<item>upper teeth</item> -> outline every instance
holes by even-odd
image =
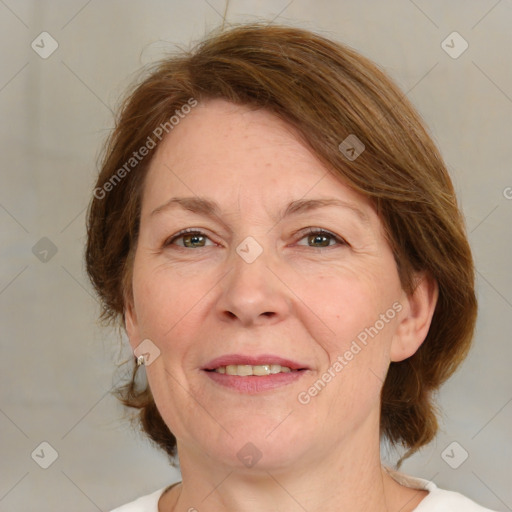
[[[230,365],[218,367],[214,371],[218,373],[239,376],[263,376],[272,374],[292,372],[292,370],[288,367],[283,366],[276,364],[265,364],[263,365]]]

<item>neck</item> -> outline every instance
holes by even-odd
[[[392,510],[412,511],[426,494],[400,486],[382,468],[380,460],[380,447],[378,438],[368,443],[368,436],[359,436],[365,443],[352,439],[341,443],[338,449],[327,448],[312,454],[307,452],[303,458],[278,469],[258,464],[250,469],[240,470],[213,460],[193,450],[179,450],[183,484],[174,489],[160,504],[160,512],[259,512],[263,510],[286,510],[292,512],[324,512],[328,510],[349,510],[353,512],[388,512]]]

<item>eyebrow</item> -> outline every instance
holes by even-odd
[[[301,214],[324,207],[331,206],[341,207],[352,211],[366,225],[369,221],[368,215],[352,203],[335,198],[322,198],[318,199],[301,199],[292,201],[278,217],[278,222],[288,216]],[[151,212],[150,217],[172,208],[178,206],[185,210],[211,217],[220,217],[221,210],[219,206],[216,202],[204,198],[196,197],[173,197]]]

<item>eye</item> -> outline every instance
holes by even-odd
[[[203,231],[191,229],[185,229],[172,236],[164,242],[164,246],[175,245],[185,248],[200,248],[215,245]],[[300,240],[307,239],[307,246],[315,248],[320,248],[329,247],[335,245],[350,245],[340,237],[326,230],[314,228],[309,228]],[[297,245],[306,245],[299,242]]]
[[[313,228],[309,228],[306,233],[308,233],[299,240],[307,239],[307,245],[310,247],[315,247],[320,248],[332,246],[337,244],[340,245],[349,245],[346,241],[330,232],[322,229]],[[297,245],[305,245],[299,243]]]
[[[186,229],[181,231],[165,241],[163,246],[176,245],[186,248],[200,248],[205,247],[208,245],[214,245],[213,243],[202,231],[190,229]],[[183,243],[175,243],[180,240]],[[207,241],[210,241],[210,244],[207,244]]]

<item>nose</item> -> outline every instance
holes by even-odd
[[[233,254],[229,263],[231,271],[220,282],[221,291],[216,306],[217,312],[222,321],[236,323],[246,327],[252,325],[266,325],[282,321],[289,314],[291,306],[291,292],[280,275],[277,266],[272,264],[265,251],[250,263],[246,261],[237,253]]]

